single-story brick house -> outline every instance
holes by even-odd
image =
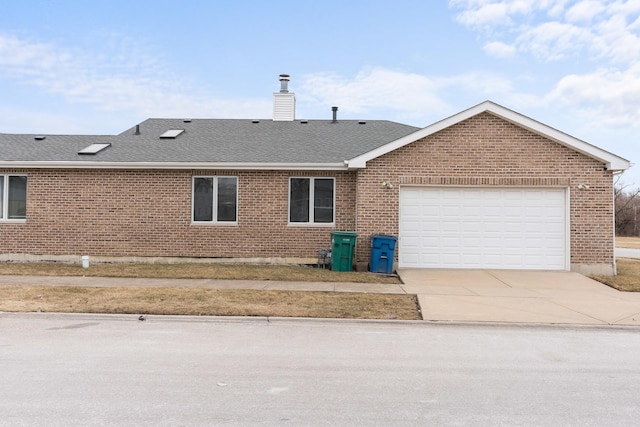
[[[613,175],[629,168],[629,161],[489,101],[480,104],[421,129],[389,121],[338,120],[335,107],[332,120],[295,120],[295,96],[287,90],[288,76],[281,75],[281,91],[274,94],[274,118],[269,120],[213,119],[149,119],[116,136],[0,134],[0,260],[78,260],[82,254],[101,259],[142,260],[222,260],[314,262],[320,249],[329,248],[331,230],[353,231],[358,233],[354,263],[365,267],[370,259],[370,234],[398,235],[397,260],[399,267],[438,268],[483,268],[572,270],[584,273],[615,274],[614,239]]]

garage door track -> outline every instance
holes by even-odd
[[[640,325],[640,293],[621,292],[579,274],[571,272],[507,270],[457,270],[435,269],[400,269],[398,272],[404,284],[403,288],[408,293],[417,294],[424,320],[441,321],[498,322],[560,324],[619,325]]]

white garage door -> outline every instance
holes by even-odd
[[[564,189],[423,187],[403,187],[400,192],[400,231],[398,245],[399,266],[406,268],[472,268],[564,270],[568,268],[567,257],[566,195]]]

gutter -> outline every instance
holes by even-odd
[[[45,169],[136,169],[212,169],[221,170],[313,170],[344,171],[349,169],[347,164],[343,163],[233,163],[211,162],[98,162],[76,161],[0,161],[0,168]]]

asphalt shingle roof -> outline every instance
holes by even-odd
[[[148,119],[139,125],[140,134],[136,135],[135,126],[118,135],[47,135],[43,141],[34,138],[39,135],[0,134],[0,161],[45,162],[51,161],[66,162],[167,162],[189,162],[281,164],[292,163],[337,164],[372,150],[414,132],[420,128],[389,121],[375,120],[365,122],[346,120],[334,123],[330,120],[286,121],[232,119],[195,119],[188,121],[181,119]],[[95,155],[79,155],[78,151],[94,143],[111,143],[110,147]],[[176,139],[159,137],[169,129],[185,129]]]

